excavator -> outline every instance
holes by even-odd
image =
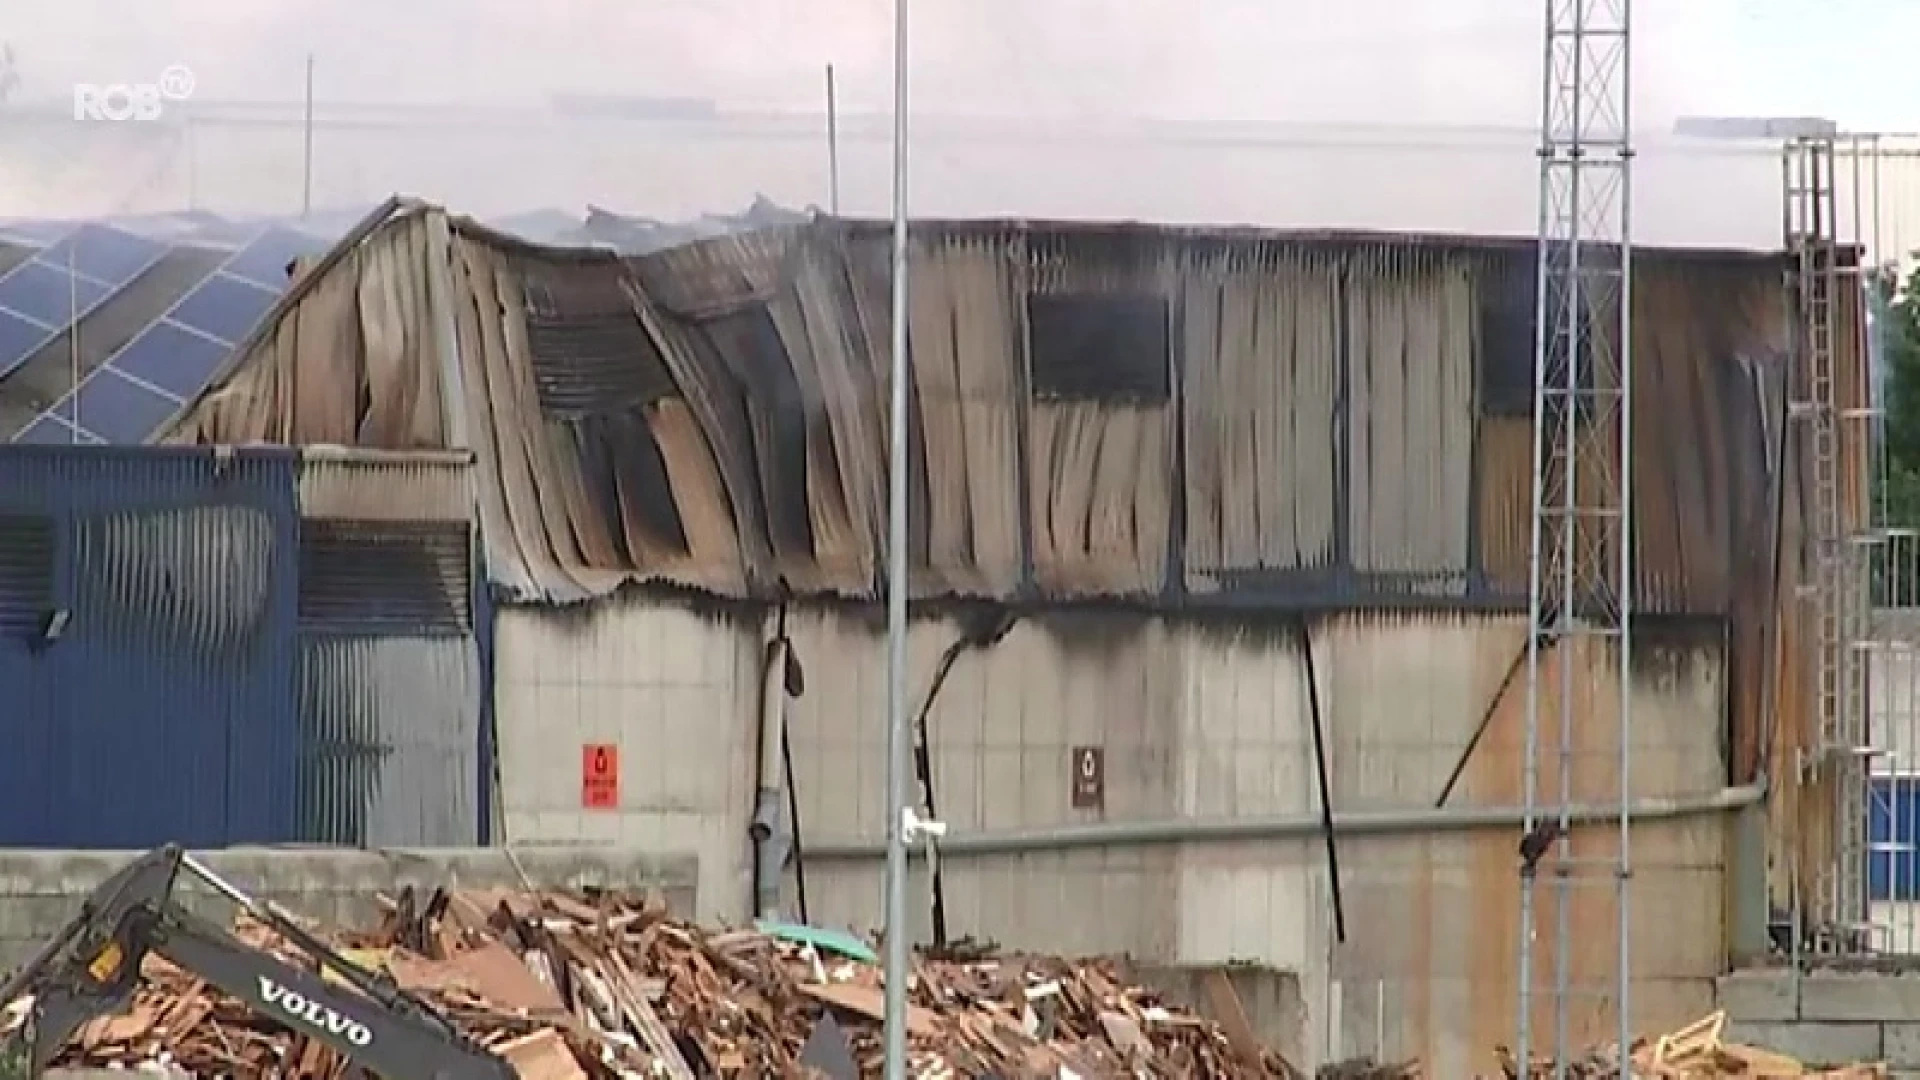
[[[273,904],[256,901],[177,846],[166,846],[142,855],[110,877],[83,904],[79,913],[26,964],[0,985],[0,1009],[31,994],[27,1022],[0,1046],[0,1061],[20,1061],[38,1079],[79,1027],[94,1018],[122,1011],[130,1004],[144,957],[155,953],[281,1024],[327,1045],[364,1071],[394,1080],[517,1080],[512,1065],[466,1037],[428,1003],[396,986],[390,978],[362,969],[307,932]],[[352,986],[349,991],[244,943],[225,929],[184,909],[173,897],[181,873],[202,880]]]

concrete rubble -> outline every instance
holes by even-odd
[[[878,1075],[883,991],[872,952],[859,940],[807,927],[763,924],[756,928],[709,932],[667,918],[665,901],[607,892],[437,891],[423,898],[408,890],[389,902],[383,924],[366,933],[311,928],[356,965],[387,973],[398,986],[423,998],[528,1078],[563,1080],[624,1076],[848,1077]],[[1161,1003],[1154,993],[1129,985],[1116,963],[1023,956],[917,957],[909,1014],[911,1073],[917,1077],[1003,1076],[1288,1077],[1298,1073],[1258,1045],[1244,1024],[1219,1025]],[[63,1067],[181,1068],[195,1075],[340,1078],[348,1069],[332,1050],[251,1013],[190,975],[150,955],[132,1008],[82,1027],[57,1063]],[[243,921],[235,929],[241,939],[310,971],[316,964],[265,927]]]

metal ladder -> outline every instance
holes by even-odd
[[[1836,803],[1833,866],[1824,872],[1814,907],[1817,952],[1864,952],[1869,925],[1866,887],[1869,841],[1866,815],[1869,761],[1874,754],[1867,725],[1863,657],[1866,548],[1873,534],[1851,532],[1842,497],[1841,448],[1846,421],[1871,418],[1871,410],[1843,410],[1837,376],[1836,307],[1844,282],[1858,275],[1842,268],[1838,239],[1837,154],[1831,138],[1801,138],[1785,147],[1786,241],[1792,260],[1792,293],[1797,309],[1798,397],[1790,401],[1790,416],[1803,426],[1812,486],[1814,558],[1812,579],[1801,595],[1810,604],[1816,672],[1812,688],[1819,735],[1812,753],[1802,755],[1802,780],[1819,777],[1831,783]]]

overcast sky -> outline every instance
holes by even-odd
[[[321,102],[536,105],[555,93],[711,98],[723,107],[818,110],[824,64],[836,65],[844,110],[881,112],[889,106],[892,0],[143,0],[64,0],[16,5],[0,36],[14,47],[23,96],[60,101],[75,82],[149,82],[170,64],[193,69],[196,100],[298,100],[306,55],[312,54]],[[1538,117],[1539,0],[913,0],[913,74],[916,111],[1058,121],[1154,119],[1172,129],[1210,124],[1529,128]],[[1639,130],[1656,139],[1679,113],[1826,114],[1855,130],[1920,130],[1920,68],[1903,55],[1920,36],[1920,0],[1641,0],[1636,4],[1635,103]],[[744,150],[680,169],[704,172],[681,190],[623,164],[582,164],[579,147],[538,153],[508,137],[483,153],[477,136],[415,134],[380,145],[323,134],[315,197],[330,202],[368,201],[396,188],[495,211],[591,201],[663,215],[732,207],[757,190],[805,203],[822,188],[820,154]],[[929,146],[914,191],[949,212],[1059,213],[1085,205],[1088,214],[1415,226],[1375,208],[1338,205],[1346,179],[1266,213],[1274,184],[1300,189],[1334,167],[1268,173],[1222,158],[1029,155]],[[54,212],[78,199],[159,209],[166,203],[283,205],[295,146],[206,141],[147,170],[118,142],[109,167],[98,146],[113,140],[96,125],[84,136],[39,131],[0,159],[0,215]],[[850,151],[845,180],[853,210],[884,209],[885,154]],[[1407,154],[1338,168],[1435,180],[1448,167],[1406,132]],[[1429,227],[1511,229],[1489,212]],[[675,171],[654,145],[647,174]],[[1382,187],[1381,203],[1421,202]],[[111,132],[129,146],[155,132]],[[1712,199],[1719,184],[1705,182],[1690,197]],[[1219,187],[1212,203],[1190,188]]]
[[[317,53],[329,95],[362,100],[505,102],[559,92],[707,95],[736,100],[812,103],[826,62],[842,68],[850,98],[878,107],[887,99],[891,0],[420,0],[66,0],[17,6],[1,35],[13,41],[28,86],[55,94],[74,81],[135,81],[174,63],[192,67],[203,93],[217,97],[296,97],[304,54]],[[1529,0],[914,0],[916,81],[928,105],[1213,117],[1508,120],[1530,117],[1541,3]],[[1853,127],[1920,126],[1913,66],[1900,48],[1920,33],[1920,5],[1908,0],[1640,0],[1636,8],[1640,89],[1647,106],[1836,112]]]

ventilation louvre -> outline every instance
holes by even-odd
[[[329,633],[389,635],[463,633],[472,628],[470,538],[465,524],[369,522],[326,520],[303,522],[300,544],[299,616],[302,630]]]

